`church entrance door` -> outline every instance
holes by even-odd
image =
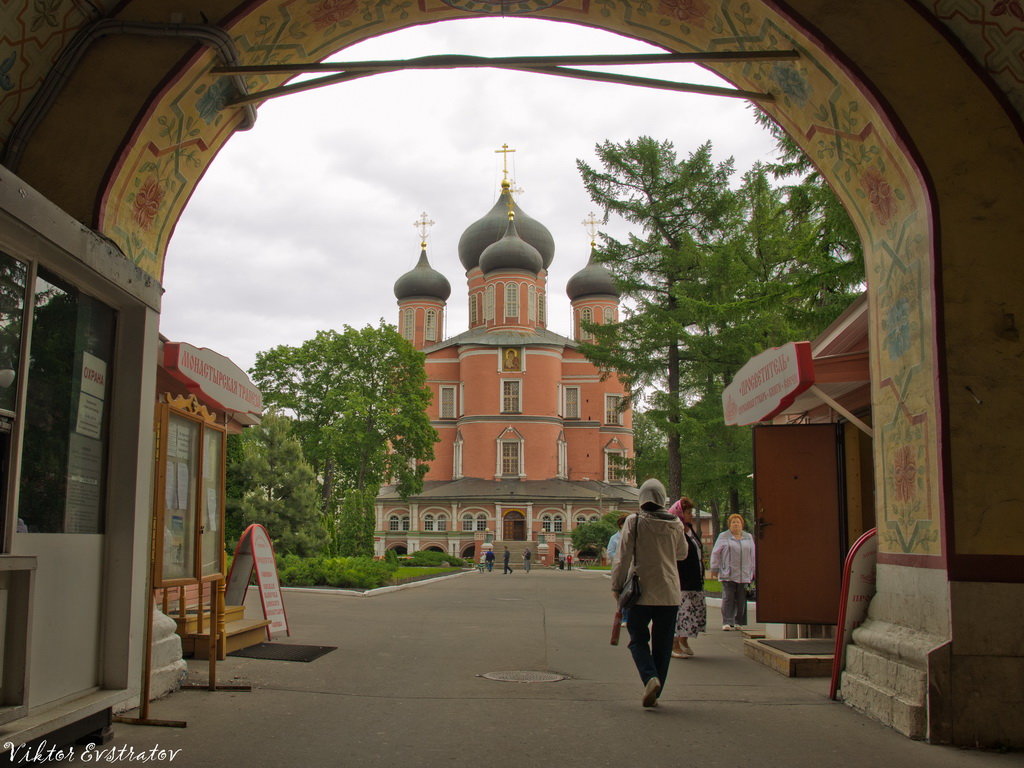
[[[525,518],[522,512],[517,510],[512,510],[505,514],[503,520],[503,540],[510,541],[526,541],[526,523]]]

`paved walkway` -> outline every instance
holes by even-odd
[[[659,708],[640,707],[641,688],[624,639],[618,648],[608,645],[613,607],[607,577],[599,572],[535,570],[530,574],[472,573],[368,598],[330,592],[286,592],[292,643],[339,646],[337,650],[309,663],[229,658],[218,666],[220,681],[250,681],[252,692],[181,691],[151,705],[151,718],[188,720],[186,730],[116,724],[113,745],[183,750],[173,764],[193,768],[233,766],[324,766],[431,768],[456,765],[490,768],[549,766],[750,768],[926,766],[930,768],[998,768],[1021,765],[1021,756],[971,752],[913,742],[827,698],[826,679],[788,679],[744,657],[740,633],[721,631],[716,608],[709,611],[711,631],[693,643],[697,657],[674,661]],[[545,683],[496,682],[480,677],[484,673],[511,670],[556,671],[570,679]],[[190,662],[194,678],[205,676],[206,662]]]

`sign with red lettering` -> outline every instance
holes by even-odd
[[[876,591],[876,566],[878,547],[877,529],[872,528],[861,536],[854,544],[847,555],[844,567],[830,689],[830,698],[834,700],[838,691],[840,674],[845,666],[846,649],[852,638],[852,633],[867,617],[869,604]]]
[[[290,634],[271,540],[267,531],[262,525],[254,524],[246,528],[239,540],[228,576],[225,599],[227,605],[243,605],[248,586],[254,570],[264,616],[270,623],[266,628],[268,640],[272,640],[277,636]]]
[[[239,415],[244,423],[258,424],[263,410],[262,395],[243,370],[226,357],[206,348],[197,348],[184,342],[170,343],[164,343],[164,367],[169,373],[180,381],[201,401]]]
[[[725,423],[732,425],[748,425],[768,420],[785,409],[803,392],[814,384],[814,372],[810,342],[803,341],[790,343],[767,350],[752,358],[744,365],[723,392],[722,397]]]

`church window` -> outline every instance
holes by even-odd
[[[396,515],[390,515],[388,522],[388,529],[391,531],[399,531],[400,529],[401,520],[400,516]]]
[[[615,394],[605,394],[605,423],[612,425],[622,425],[622,412],[621,410],[622,396]]]
[[[437,516],[436,523],[436,530],[442,532],[447,530],[447,516],[442,514]]]
[[[402,531],[410,531],[410,518],[407,516],[403,516],[401,519],[401,527]]]
[[[520,380],[506,379],[502,381],[502,413],[517,413],[521,412],[520,394]]]
[[[458,479],[462,477],[463,473],[463,440],[460,434],[456,439],[454,445],[453,468],[453,479]]]
[[[478,313],[478,296],[480,295],[475,293],[470,295],[469,302],[470,325],[474,326],[479,322]]]
[[[537,296],[538,318],[539,324],[544,325],[546,324],[546,293],[542,290]]]
[[[611,307],[604,307],[602,312],[603,318],[603,324],[607,325],[614,323],[614,315],[613,311]]]
[[[563,436],[560,435],[557,444],[557,477],[563,479],[567,478],[567,444]]]
[[[413,308],[407,308],[403,314],[402,333],[403,337],[410,341],[414,339],[415,330],[414,317],[415,317]]]
[[[462,531],[474,531],[474,519],[471,514],[467,514],[462,517]]]
[[[434,531],[435,520],[433,515],[428,514],[423,517],[423,531]]]
[[[562,517],[558,515],[554,515],[552,519],[552,528],[553,532],[559,533],[563,531],[564,527],[564,521]]]
[[[535,323],[537,314],[537,295],[536,286],[530,285],[528,288],[528,320]]]
[[[505,287],[505,311],[504,313],[506,318],[518,318],[519,314],[519,283],[507,283]]]
[[[580,419],[579,397],[580,391],[578,386],[566,386],[563,391],[563,417],[567,419]]]
[[[605,450],[605,482],[622,482],[627,481],[629,472],[625,450]]]
[[[593,314],[591,308],[585,307],[580,312],[580,331],[579,338],[583,340],[588,340],[593,338],[592,333],[585,328],[585,324],[593,322]]]
[[[424,338],[428,341],[437,341],[437,314],[436,310],[430,309],[426,311],[425,318],[425,323]]]
[[[501,441],[501,474],[505,476],[519,476],[521,473],[521,463],[520,459],[521,445],[518,441]]]
[[[494,320],[495,316],[495,288],[493,284],[487,286],[485,290],[484,307],[484,320],[487,321]]]
[[[477,516],[476,527],[476,531],[485,531],[487,528],[487,518],[485,514],[481,514]]]
[[[546,532],[551,532],[552,528],[552,516],[548,514],[544,514],[541,519],[542,523],[542,530]]]
[[[455,386],[440,386],[440,396],[439,417],[442,419],[452,419],[456,418],[456,390]]]

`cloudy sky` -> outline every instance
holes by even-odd
[[[419,237],[413,224],[424,210],[434,222],[427,245],[431,264],[451,281],[446,335],[460,333],[467,325],[465,277],[457,256],[457,242],[465,228],[492,208],[502,176],[501,145],[516,149],[509,163],[521,208],[551,229],[557,247],[549,276],[549,328],[568,334],[569,310],[564,284],[587,260],[590,239],[581,223],[595,208],[583,190],[576,167],[577,158],[595,164],[594,145],[607,139],[618,143],[642,135],[671,140],[682,156],[710,138],[718,161],[734,156],[738,174],[773,155],[773,141],[754,122],[750,108],[740,100],[483,69],[390,73],[271,100],[259,107],[255,128],[235,135],[212,164],[181,218],[168,250],[161,332],[170,339],[216,350],[248,370],[258,352],[280,344],[299,345],[319,330],[397,321],[393,284],[419,257]],[[478,19],[429,25],[388,35],[347,49],[337,60],[399,59],[445,52],[491,56],[655,52],[647,44],[572,25],[521,19]],[[618,68],[625,74],[725,85],[714,76],[693,65]],[[628,229],[612,221],[605,229],[621,237]]]

